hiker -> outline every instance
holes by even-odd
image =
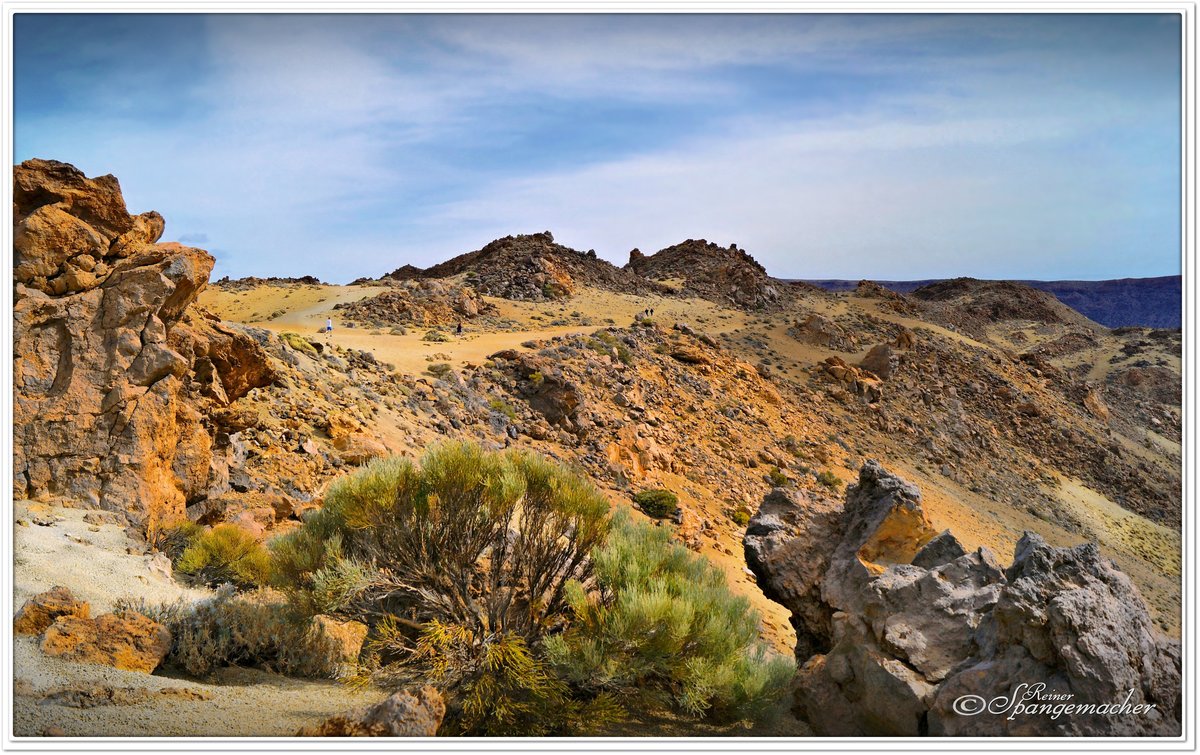
[[[331,318],[327,318],[325,330],[326,333],[332,333],[333,329],[333,324]]]
[[[463,325],[461,321],[460,320],[457,324],[456,331],[456,335],[461,336],[463,332]]]

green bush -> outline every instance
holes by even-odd
[[[443,377],[449,374],[452,370],[451,364],[446,362],[436,362],[431,364],[426,368],[428,372],[436,377]]]
[[[787,475],[776,466],[772,466],[768,473],[768,481],[775,487],[783,487],[789,484],[790,480]]]
[[[315,347],[305,338],[297,333],[289,332],[280,333],[280,339],[294,350],[316,357],[318,353]]]
[[[218,590],[214,597],[190,605],[182,601],[154,606],[129,602],[119,603],[116,611],[134,610],[163,624],[171,632],[172,646],[165,660],[168,665],[179,668],[194,676],[203,677],[223,666],[250,666],[290,676],[326,678],[337,674],[341,661],[337,643],[313,627],[308,618],[299,616],[284,602],[265,590],[239,594],[229,585]]]
[[[620,338],[610,331],[602,329],[595,331],[585,343],[593,351],[610,356],[615,355],[619,362],[630,366],[633,362],[633,355],[630,349]]]
[[[727,720],[755,717],[784,692],[796,669],[791,657],[774,656],[757,640],[759,618],[746,599],[730,593],[722,573],[707,561],[670,542],[670,530],[634,522],[624,513],[616,515],[607,542],[593,553],[598,587],[590,591],[578,582],[569,583],[567,593],[573,615],[570,628],[545,640],[546,659],[571,685],[588,694],[607,693],[645,706],[674,708],[696,716],[707,715]]]
[[[670,491],[662,489],[654,489],[640,492],[633,496],[633,500],[642,511],[649,516],[660,519],[668,517],[675,513],[678,508],[678,497]]]
[[[819,483],[833,490],[837,490],[841,486],[842,482],[834,473],[828,470],[824,470],[816,475],[816,478]]]
[[[544,382],[545,378],[544,374],[539,371],[535,371],[529,375],[529,379],[531,383],[535,386],[540,386]]]
[[[747,508],[738,508],[731,511],[729,515],[731,520],[740,527],[746,527],[752,517],[752,513]]]
[[[430,342],[448,342],[452,339],[448,335],[438,330],[434,329],[428,331],[422,338],[423,341]]]
[[[232,524],[221,524],[197,537],[181,554],[175,564],[175,570],[197,582],[212,586],[229,583],[240,589],[266,584],[271,569],[268,551],[246,531]]]
[[[499,398],[492,398],[489,402],[489,407],[493,410],[505,416],[511,421],[515,421],[517,417],[515,409],[504,400]]]
[[[158,530],[150,539],[150,544],[153,549],[163,553],[171,560],[172,564],[176,564],[182,554],[200,538],[207,529],[203,526],[189,520],[184,520],[174,525]]]

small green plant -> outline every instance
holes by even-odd
[[[270,558],[267,550],[243,529],[231,524],[221,524],[202,534],[182,552],[175,564],[176,571],[199,583],[213,586],[229,583],[239,588],[247,588],[266,584],[270,573]]]
[[[749,524],[752,514],[748,508],[740,507],[729,511],[729,516],[732,521],[740,527],[745,527]]]
[[[545,377],[543,373],[539,371],[535,371],[529,375],[529,379],[531,383],[535,386],[539,386],[545,381]]]
[[[784,693],[796,669],[793,658],[773,655],[758,639],[759,615],[749,607],[748,599],[731,593],[720,570],[680,545],[671,543],[669,529],[634,523],[626,513],[615,515],[608,541],[593,553],[598,588],[590,591],[577,583],[568,583],[567,595],[574,617],[567,631],[546,638],[545,650],[548,660],[572,686],[591,694],[608,693],[632,706],[673,708],[692,715],[729,720],[752,718],[762,713]]]
[[[489,402],[489,406],[492,410],[501,414],[511,421],[515,421],[517,417],[515,409],[503,399],[499,398],[492,398]]]
[[[429,342],[448,342],[451,340],[450,336],[438,330],[434,329],[425,333],[422,337],[422,341]]]
[[[129,601],[119,602],[115,611],[133,610],[163,624],[170,632],[173,641],[165,662],[197,677],[205,677],[220,667],[233,666],[257,667],[285,675],[317,678],[335,676],[341,661],[337,644],[306,618],[296,615],[278,595],[265,590],[239,594],[227,584],[210,599],[190,604],[183,601],[156,605]]]
[[[292,332],[284,332],[279,335],[281,340],[294,350],[301,352],[313,357],[317,356],[317,350],[309,341],[299,334]]]
[[[816,478],[819,483],[832,490],[836,490],[842,485],[842,481],[832,472],[828,470],[824,470],[817,474]]]
[[[602,329],[594,332],[590,338],[585,342],[586,346],[599,353],[611,356],[615,355],[619,362],[630,366],[633,362],[633,354],[627,345],[618,337],[610,331]]]
[[[447,362],[436,362],[431,364],[426,368],[429,373],[439,378],[447,376],[452,370],[451,364]]]
[[[653,489],[637,493],[633,498],[636,505],[646,514],[654,518],[665,518],[674,514],[678,508],[678,497],[670,491],[663,489]]]
[[[783,487],[789,484],[790,480],[786,474],[776,466],[772,466],[768,473],[768,479],[772,486],[777,487]]]

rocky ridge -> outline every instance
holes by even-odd
[[[679,281],[679,292],[744,309],[758,310],[779,308],[787,302],[790,287],[787,283],[770,277],[763,266],[734,244],[726,248],[704,240],[690,239],[647,256],[636,249],[632,251],[625,269],[655,281]]]

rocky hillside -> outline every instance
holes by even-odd
[[[598,258],[594,251],[582,252],[555,243],[549,231],[527,235],[510,236],[495,240],[479,250],[461,255],[424,270],[407,266],[390,274],[390,278],[405,277],[440,278],[462,276],[482,294],[508,299],[534,301],[567,298],[579,288],[587,286],[614,292],[644,294],[663,290],[654,284]]]
[[[774,309],[786,303],[789,286],[770,277],[763,266],[735,244],[725,248],[704,240],[690,240],[661,250],[650,256],[646,256],[636,249],[632,251],[626,269],[655,281],[668,282],[684,294],[707,299],[718,303],[751,310]]]
[[[661,521],[679,541],[723,570],[732,587],[763,613],[761,636],[806,663],[798,676],[796,709],[819,733],[1159,734],[1177,727],[1178,647],[1158,633],[1179,634],[1182,423],[1180,334],[1146,329],[1106,330],[1031,288],[966,280],[946,282],[909,297],[865,282],[846,294],[779,284],[741,250],[688,241],[620,269],[539,235],[505,238],[426,271],[399,270],[386,280],[332,287],[308,278],[224,281],[208,286],[213,257],[201,250],[159,242],[165,223],[155,212],[130,216],[113,177],[91,179],[61,162],[29,161],[16,168],[14,490],[17,497],[113,512],[144,536],[177,521],[234,524],[261,540],[293,528],[322,502],[328,483],[379,456],[414,456],[444,437],[535,450],[584,472],[615,507],[632,508],[638,492],[668,490],[679,506]],[[974,730],[947,712],[948,700],[1040,673],[1091,701],[1126,683],[1161,714],[1129,722],[1066,721],[1049,730],[978,718]],[[1105,637],[1139,651],[1137,669],[1103,643]],[[430,340],[427,329],[461,322],[468,327]]]
[[[1129,278],[1095,281],[1046,281],[1026,280],[1010,281],[1053,294],[1060,301],[1086,317],[1108,328],[1132,327],[1166,328],[1180,328],[1182,324],[1182,277],[1177,275],[1148,278]],[[919,288],[943,281],[935,280],[918,280],[914,281],[877,281],[880,285],[898,293],[910,293]],[[851,291],[858,285],[857,281],[829,279],[802,281],[832,291]]]

